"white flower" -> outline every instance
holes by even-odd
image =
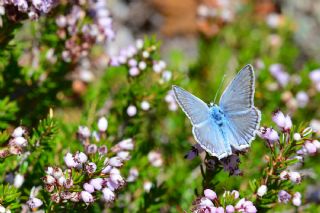
[[[292,202],[294,204],[292,205],[299,206],[301,205],[301,194],[298,192],[296,192],[293,196]]]
[[[30,198],[27,202],[27,204],[31,209],[38,208],[41,206],[42,206],[43,202],[39,199],[34,197],[35,198]]]
[[[121,151],[117,153],[117,157],[118,157],[123,161],[129,160],[130,158],[130,153],[126,151]]]
[[[136,39],[136,46],[138,49],[142,49],[144,45],[144,41],[142,39],[138,39],[137,41]]]
[[[146,111],[150,109],[150,103],[147,101],[143,101],[142,100],[141,105],[142,110]]]
[[[152,187],[152,182],[148,181],[145,181],[143,187],[145,192],[150,192],[150,191]]]
[[[44,184],[45,183],[50,185],[55,183],[56,179],[50,175],[46,175],[45,177],[43,177]]]
[[[129,70],[130,77],[131,76],[136,76],[140,74],[140,70],[136,67],[131,67]]]
[[[110,202],[114,200],[115,199],[115,195],[113,191],[112,191],[108,188],[104,188],[103,190],[102,188],[103,197],[106,202]]]
[[[95,163],[91,162],[85,165],[85,167],[86,171],[90,174],[94,173],[96,171],[97,167]]]
[[[90,131],[90,129],[88,127],[84,126],[79,126],[78,130],[78,134],[80,135],[84,138],[89,138],[91,134]]]
[[[22,137],[24,133],[25,135],[26,131],[25,129],[21,127],[16,127],[18,128],[15,128],[11,136],[16,138],[17,137]]]
[[[4,208],[1,204],[0,207],[0,213],[5,213],[6,211],[5,206]]]
[[[262,185],[258,188],[257,192],[258,196],[262,197],[263,196],[266,194],[267,190],[267,186],[266,185]]]
[[[132,117],[136,115],[137,111],[137,109],[134,105],[130,105],[127,109],[127,112],[128,116]]]
[[[106,118],[105,117],[101,117],[98,121],[98,127],[99,131],[104,132],[107,130],[108,126],[108,122]]]
[[[60,179],[59,177],[57,181],[60,186],[63,186],[66,182],[66,178],[63,176],[60,177]]]
[[[160,152],[152,151],[150,153],[149,151],[148,158],[148,159],[152,166],[157,167],[158,167],[162,166],[163,162],[161,153]]]
[[[12,139],[12,142],[18,146],[22,147],[27,146],[27,140],[23,137],[16,137]]]
[[[287,171],[282,171],[280,174],[280,179],[283,180],[288,180],[289,176]]]
[[[115,168],[112,168],[110,172],[110,179],[114,182],[121,185],[124,184],[124,180],[122,176],[121,175],[119,170]]]
[[[20,174],[17,174],[14,179],[14,183],[13,184],[16,188],[20,188],[24,182],[24,176]]]
[[[148,58],[150,55],[151,54],[147,51],[143,51],[142,54],[143,58]]]
[[[298,133],[294,133],[293,138],[296,142],[297,141],[301,140],[301,135]]]
[[[89,192],[85,191],[81,191],[81,196],[82,200],[86,203],[90,203],[94,202],[94,198],[93,197]]]
[[[109,165],[108,165],[103,169],[102,169],[101,173],[104,174],[108,174],[111,170],[113,167]]]
[[[80,152],[76,154],[74,158],[74,159],[80,163],[85,163],[88,159],[87,155],[85,153],[81,152]]]
[[[138,66],[140,70],[145,70],[147,66],[146,62],[142,61],[138,63],[140,64]]]
[[[301,181],[301,176],[299,172],[289,172],[289,178],[292,182],[296,183],[300,183]]]
[[[211,200],[215,200],[217,197],[216,193],[212,190],[210,189],[205,189],[204,192],[205,197],[206,197]]]

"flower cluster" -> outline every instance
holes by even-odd
[[[175,99],[174,93],[173,90],[169,90],[171,91],[168,91],[165,97],[165,102],[167,102],[169,110],[172,111],[176,111],[178,109],[178,105]]]
[[[196,199],[193,203],[193,205],[192,212],[197,213],[207,212],[208,213],[225,213],[223,212],[229,213],[238,212],[253,213],[257,212],[257,208],[254,206],[252,202],[244,198],[240,198],[239,192],[235,190],[231,191],[225,191],[223,195],[222,195],[219,199],[217,195],[213,190],[209,189],[205,189],[204,192],[204,196],[202,196]]]
[[[226,22],[227,23],[231,22],[233,21],[235,17],[237,12],[237,8],[239,8],[240,2],[228,1],[203,1],[198,5],[197,10],[197,19],[198,29],[207,36],[209,37],[217,34]]]
[[[303,161],[303,157],[308,154],[313,155],[320,149],[320,142],[311,137],[313,132],[310,127],[297,129],[293,126],[291,117],[278,110],[273,113],[272,119],[281,133],[279,133],[271,127],[261,127],[258,135],[267,142],[267,146],[270,148],[271,156],[265,156],[265,158],[268,162],[268,166],[265,171],[264,176],[261,181],[263,184],[257,189],[257,194],[260,198],[266,194],[268,187],[272,189],[268,196],[277,195],[278,203],[288,203],[290,200],[294,206],[301,206],[301,194],[298,192],[291,192],[293,187],[288,187],[296,184],[300,184],[302,180],[302,176],[298,170],[297,172],[299,162]],[[284,184],[285,181],[288,184]]]
[[[48,13],[57,5],[59,1],[55,0],[1,0],[0,3],[0,15],[2,15],[6,14],[8,18],[14,21],[18,20],[23,19],[25,13],[29,18],[33,20],[38,19],[39,15]]]
[[[213,170],[221,167],[227,172],[231,175],[237,176],[242,175],[242,171],[239,168],[240,161],[239,157],[235,152],[234,154],[219,160],[215,157],[207,156],[206,162],[205,162],[207,167],[209,170]],[[192,146],[191,150],[185,155],[185,158],[191,160],[195,158],[198,155],[205,151],[206,150],[202,149],[200,145],[196,144],[197,145]]]
[[[48,167],[46,170],[46,176],[43,177],[43,181],[45,185],[45,189],[51,194],[51,200],[56,203],[65,202],[77,202],[82,201],[86,204],[90,204],[102,196],[104,201],[108,203],[113,202],[116,197],[116,191],[124,186],[125,182],[133,182],[138,176],[138,170],[135,168],[131,168],[127,181],[121,174],[121,168],[125,162],[130,159],[130,155],[129,151],[133,150],[134,144],[132,139],[126,139],[119,142],[113,146],[108,150],[107,144],[98,146],[94,143],[103,143],[106,137],[106,131],[108,127],[108,122],[106,118],[103,117],[98,120],[97,124],[99,132],[93,131],[92,134],[88,127],[83,126],[79,127],[77,134],[80,141],[83,144],[85,152],[67,153],[64,157],[64,161],[67,168],[64,170],[58,167]]]
[[[281,64],[272,64],[269,68],[269,70],[271,74],[277,81],[281,87],[284,87],[289,83],[290,79],[290,75],[286,72]]]
[[[19,155],[23,153],[28,144],[27,136],[27,132],[25,128],[23,127],[17,127],[12,133],[9,141],[7,146],[6,147],[1,149],[0,152],[0,158],[5,158],[10,155]]]
[[[161,60],[156,60],[156,54],[158,47],[157,45],[148,45],[143,39],[137,39],[135,45],[131,45],[127,47],[120,50],[120,54],[116,56],[112,56],[110,62],[110,66],[116,66],[125,65],[128,69],[129,74],[132,78],[138,76],[144,72],[142,71],[151,70],[158,74],[161,75],[160,82],[165,82],[170,81],[172,75],[171,71],[166,70],[167,66],[165,62]]]

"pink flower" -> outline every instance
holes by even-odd
[[[104,200],[107,202],[111,202],[114,201],[115,197],[115,193],[108,188],[103,188],[102,191]]]
[[[149,151],[148,158],[148,159],[151,165],[155,167],[161,167],[163,163],[162,156],[160,152],[155,151],[151,151],[150,153]]]
[[[125,181],[124,180],[122,176],[121,175],[119,170],[115,168],[112,168],[110,172],[110,179],[114,182],[118,184],[123,185]]]
[[[289,172],[289,178],[292,182],[296,183],[300,183],[301,181],[301,176],[299,172]]]
[[[81,191],[81,196],[82,200],[86,203],[90,203],[94,202],[94,198],[93,197],[89,192],[85,191]]]
[[[259,133],[260,133],[259,135],[261,138],[266,140],[272,144],[273,143],[279,141],[279,136],[277,132],[272,128],[261,127]]]
[[[102,189],[103,179],[102,178],[94,178],[96,179],[91,179],[90,181],[90,185],[91,185],[95,188],[93,189],[100,190]]]
[[[227,205],[226,208],[226,213],[234,213],[235,212],[235,208],[231,205]]]
[[[258,188],[257,193],[257,195],[261,197],[265,195],[267,191],[267,186],[266,185],[262,185]]]
[[[309,141],[307,141],[306,143],[305,141],[304,147],[308,153],[312,155],[316,153],[317,151],[317,147],[314,145],[315,144]]]
[[[122,160],[120,157],[113,157],[109,159],[108,163],[110,166],[117,167],[121,167],[123,165]]]
[[[87,164],[86,163],[85,168],[87,173],[91,174],[95,172],[97,168],[96,164],[92,162],[91,162]]]
[[[206,197],[211,200],[213,200],[217,198],[217,195],[216,194],[213,190],[209,189],[205,189],[204,192],[205,197]]]
[[[288,180],[289,179],[289,175],[287,171],[282,171],[280,174],[280,179],[283,180]]]
[[[292,196],[287,192],[284,190],[280,190],[278,194],[278,202],[281,203],[288,203],[290,200]]]
[[[84,183],[83,187],[85,191],[90,192],[88,193],[93,193],[94,191],[94,186],[88,183]]]
[[[26,132],[26,131],[23,127],[19,126],[20,127],[15,128],[12,134],[10,135],[15,138],[18,137],[22,137]]]
[[[133,140],[130,138],[128,139],[126,139],[119,142],[116,146],[118,146],[120,149],[125,150],[133,150],[134,146]]]
[[[27,205],[32,209],[38,208],[43,205],[43,203],[40,199],[33,197],[34,198],[30,198],[27,202]]]
[[[129,175],[126,181],[129,182],[134,182],[137,178],[139,176],[139,172],[137,168],[131,168],[129,171]]]
[[[285,131],[289,131],[290,130],[292,126],[292,122],[290,117],[288,115],[284,116],[284,115],[281,111],[277,110],[278,111],[273,112],[272,120],[276,123],[278,127]]]
[[[67,167],[72,168],[77,167],[78,164],[75,162],[74,158],[71,153],[67,153],[64,158],[65,163]]]

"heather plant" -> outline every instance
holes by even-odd
[[[199,1],[189,8],[195,18],[196,23],[190,24],[199,34],[187,37],[195,40],[184,45],[196,44],[190,52],[170,43],[168,49],[168,39],[181,42],[184,38],[167,39],[150,27],[163,22],[156,11],[146,11],[143,0],[131,1],[76,0],[70,1],[30,0],[0,0],[0,212],[229,212],[319,212],[319,160],[320,144],[319,140],[320,122],[319,113],[320,63],[303,53],[295,41],[296,22],[285,14],[282,3],[250,1]],[[221,159],[212,156],[200,147],[194,138],[191,125],[176,101],[172,85],[183,87],[208,103],[220,86],[223,90],[240,68],[251,63],[255,72],[255,91],[254,104],[261,112],[261,121],[255,138],[247,149],[241,151],[233,150],[231,155]],[[170,17],[174,18],[180,1],[162,1],[174,8],[164,14],[169,16],[165,24],[170,25]],[[142,21],[149,13],[154,15],[146,24]],[[134,23],[141,28],[133,28]]]

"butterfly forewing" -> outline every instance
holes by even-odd
[[[231,114],[235,113],[239,114],[246,111],[251,109],[253,107],[254,87],[254,73],[253,69],[251,65],[247,65],[242,69],[228,86],[222,95],[219,104],[225,113]]]
[[[248,147],[250,143],[255,136],[256,131],[259,126],[261,116],[260,111],[255,108],[253,103],[254,93],[254,73],[253,69],[251,65],[247,65],[242,69],[230,84],[225,91],[222,96],[220,100],[220,106],[223,110],[228,120],[228,127],[225,132],[231,132],[229,140],[231,145],[236,149],[240,150]]]
[[[175,97],[178,103],[182,109],[188,117],[193,125],[196,125],[201,123],[207,120],[209,115],[209,109],[207,105],[201,100],[190,93],[181,88],[177,86],[173,86],[173,90],[175,95]]]

